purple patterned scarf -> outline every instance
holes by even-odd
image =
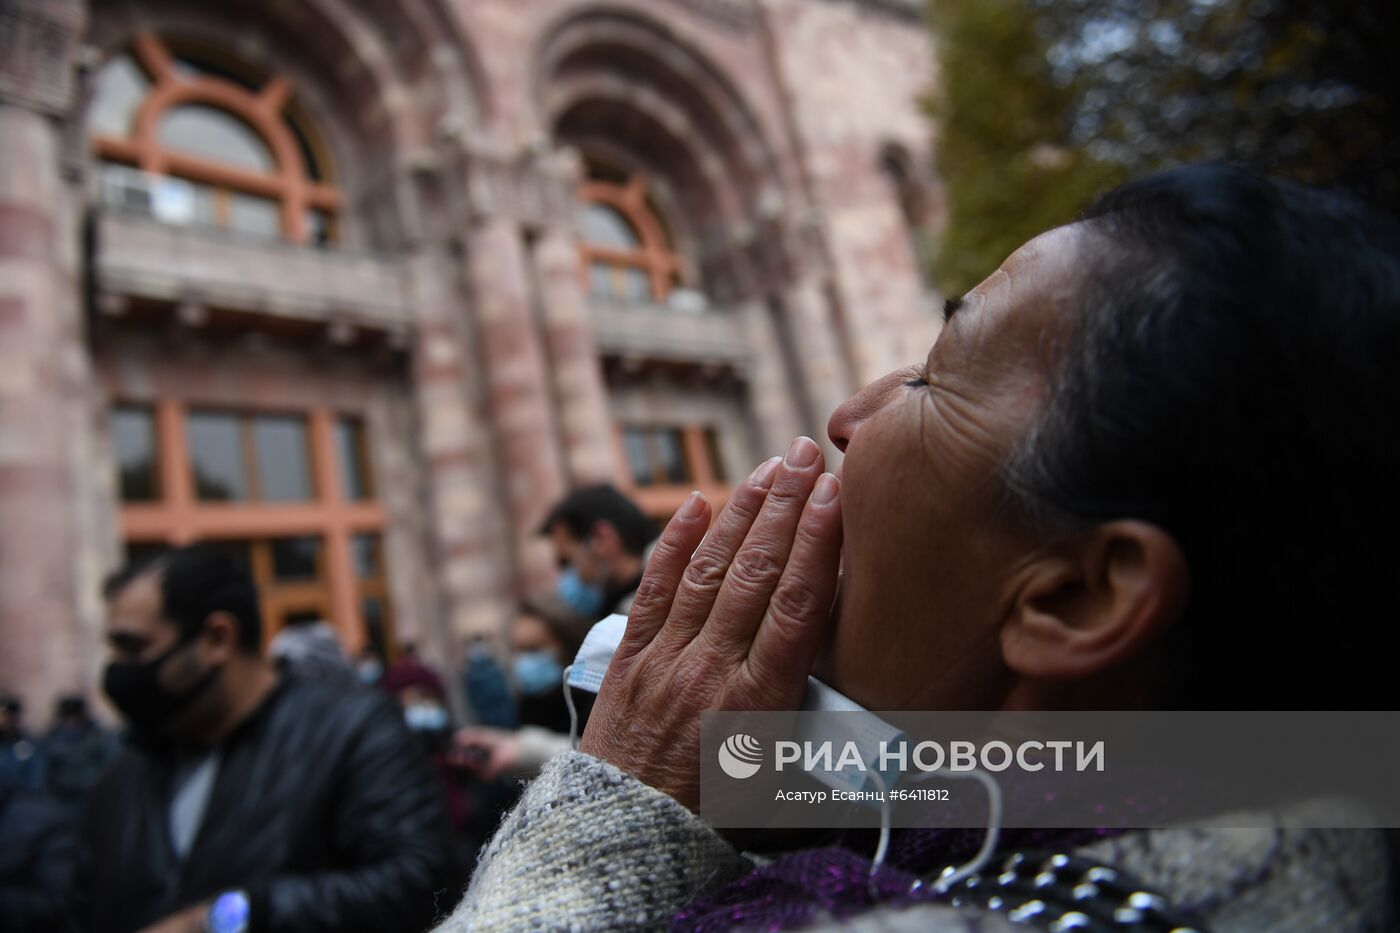
[[[911,892],[912,883],[949,865],[965,863],[978,851],[986,834],[980,829],[911,829],[893,831],[885,863],[871,876],[872,860],[854,849],[873,849],[873,832],[850,832],[842,841],[854,847],[832,846],[789,853],[685,907],[672,921],[671,931],[700,933],[742,927],[775,931],[798,928],[826,915],[844,920],[877,906],[900,906],[939,899],[929,884]],[[1023,829],[1002,831],[998,851],[1025,849],[1071,849],[1124,832],[1120,829]]]

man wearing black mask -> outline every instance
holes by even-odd
[[[449,903],[442,893],[455,890],[442,796],[425,758],[395,709],[375,692],[282,678],[260,652],[262,636],[256,591],[245,569],[214,548],[197,546],[168,552],[148,564],[122,570],[107,583],[107,637],[113,657],[104,674],[104,688],[131,727],[132,747],[95,787],[83,821],[78,923],[95,931],[153,930],[167,933],[284,930],[419,930]]]

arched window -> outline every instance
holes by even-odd
[[[259,236],[282,237],[298,242],[324,243],[335,239],[335,215],[342,199],[330,178],[327,154],[292,97],[290,80],[280,75],[263,75],[209,47],[171,43],[147,32],[107,62],[97,74],[89,119],[94,150],[102,161],[105,199],[142,207],[169,221],[209,224]],[[155,175],[168,180],[157,184],[147,181]]]
[[[640,173],[610,177],[598,171],[582,187],[579,227],[584,272],[590,294],[599,297],[631,302],[665,303],[671,291],[682,283],[682,263],[673,248],[667,228],[651,203],[645,176]]]

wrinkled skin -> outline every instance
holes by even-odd
[[[1071,227],[1055,229],[1029,242],[963,299],[922,364],[894,373],[865,388],[832,414],[828,434],[847,455],[843,464],[844,570],[837,623],[817,673],[869,709],[1001,708],[1014,684],[1001,656],[998,628],[1044,542],[1020,527],[1004,507],[998,468],[1029,428],[1042,405],[1053,362],[1048,341],[1060,332],[1073,305],[1081,232]]]
[[[1045,397],[1053,360],[1051,345],[1072,309],[1077,266],[1089,234],[1069,226],[1031,240],[966,297],[923,362],[876,381],[839,408],[829,422],[830,437],[846,454],[841,478],[821,477],[825,501],[813,495],[823,466],[815,442],[799,438],[781,464],[765,463],[740,487],[708,532],[710,507],[697,492],[665,529],[642,584],[623,640],[602,688],[580,747],[695,808],[698,804],[699,713],[705,710],[796,709],[811,671],[870,709],[998,708],[1026,704],[1019,677],[1003,659],[1004,620],[1036,574],[1047,543],[1039,540],[1004,509],[997,468],[1029,428]],[[832,613],[839,567],[843,567],[839,605]]]

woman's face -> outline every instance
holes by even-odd
[[[869,709],[998,708],[1013,681],[1001,658],[997,632],[1038,543],[1006,510],[999,467],[1025,434],[1045,400],[1053,359],[1051,347],[1073,307],[1075,271],[1085,235],[1079,227],[1051,230],[1023,246],[962,300],[924,362],[893,373],[865,388],[834,413],[827,428],[834,443],[846,451],[842,474],[844,528],[843,575],[834,629],[815,673]]]

